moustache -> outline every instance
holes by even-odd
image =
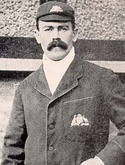
[[[58,47],[63,48],[61,49],[67,50],[68,47],[67,44],[59,39],[53,39],[53,41],[48,45],[47,50],[51,51],[53,48]]]

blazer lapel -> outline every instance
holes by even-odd
[[[74,88],[78,85],[78,79],[83,76],[83,69],[84,71],[82,63],[83,60],[79,57],[75,57],[75,58],[70,65],[68,69],[64,75],[62,79],[57,88],[52,97],[51,102],[63,95],[65,94]]]
[[[34,88],[43,95],[49,98],[50,99],[50,103],[52,102],[61,96],[65,94],[77,86],[78,86],[78,79],[82,77],[84,75],[85,77],[85,73],[84,71],[86,66],[86,62],[84,61],[83,63],[83,60],[80,55],[76,55],[76,56],[70,65],[68,69],[64,75],[57,88],[53,95],[52,95],[47,82],[43,68],[43,64],[42,64],[37,72],[37,75],[36,75]]]

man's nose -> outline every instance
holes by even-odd
[[[56,47],[59,43],[61,39],[59,38],[53,38],[53,41],[56,45]]]
[[[59,30],[58,29],[54,29],[53,33],[54,32],[53,36],[54,34],[54,38],[59,38]]]
[[[58,38],[55,38],[54,36],[53,41],[60,41],[62,39]]]

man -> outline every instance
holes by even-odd
[[[74,10],[68,5],[65,3],[52,1],[42,4],[39,8],[37,14],[37,25],[36,38],[38,43],[40,43],[44,52],[42,64],[39,69],[26,78],[18,87],[16,91],[10,120],[6,135],[4,139],[4,147],[2,165],[84,165],[124,165],[125,161],[125,93],[118,78],[111,70],[105,69],[83,60],[84,51],[79,54],[75,54],[73,44],[77,38],[77,30],[75,30],[75,25]],[[108,142],[109,128],[109,119],[111,119],[120,130],[117,136],[112,141]]]

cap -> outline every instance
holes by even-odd
[[[75,20],[74,11],[72,7],[65,3],[61,2],[54,1],[51,1],[41,4],[39,8],[38,9],[36,18],[37,20],[39,19],[43,21],[73,21]]]

